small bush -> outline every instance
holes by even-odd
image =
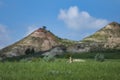
[[[104,55],[99,53],[95,55],[95,61],[98,61],[103,62],[104,60]]]
[[[47,55],[43,57],[44,61],[51,62],[55,61],[55,57],[52,55]]]
[[[32,61],[33,62],[37,62],[41,60],[40,58],[32,58],[31,62]]]
[[[35,52],[34,48],[30,49],[29,47],[27,50],[26,48],[25,54],[28,55],[36,53]]]
[[[72,57],[72,53],[65,53],[64,56],[64,58],[67,58]]]

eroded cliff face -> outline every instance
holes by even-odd
[[[88,37],[84,38],[82,42],[89,42],[100,43],[105,44],[103,46],[104,48],[108,48],[113,49],[113,48],[120,49],[120,44],[119,46],[120,42],[120,24],[116,23],[117,22],[113,22],[107,25],[103,28],[99,30],[95,33],[92,35]]]
[[[0,56],[3,57],[10,57],[24,55],[31,53],[42,52],[47,51],[54,49],[54,48],[56,49],[55,50],[55,51],[53,50],[53,52],[51,51],[50,55],[51,53],[52,55],[54,51],[55,55],[57,50],[59,52],[61,53],[62,52],[58,49],[60,48],[61,49],[62,51],[62,49],[61,45],[66,47],[66,51],[75,53],[78,52],[88,52],[92,50],[94,51],[95,50],[101,50],[102,48],[111,49],[120,49],[120,24],[116,23],[117,22],[112,22],[96,32],[96,33],[90,36],[85,38],[81,41],[80,42],[76,41],[69,40],[67,39],[63,39],[56,36],[54,34],[47,30],[46,29],[45,27],[41,28],[40,28],[36,30],[32,33],[23,39],[9,46],[4,48],[1,50],[0,51]],[[57,48],[54,47],[58,46],[59,46],[59,47],[59,48]],[[63,51],[65,50],[64,48]]]
[[[40,29],[36,30],[32,33],[23,39],[19,41],[14,44],[7,47],[1,50],[0,54],[2,54],[9,57],[14,56],[25,55],[26,54],[26,50],[34,50],[35,52],[44,51],[48,50],[58,45],[60,45],[60,44],[56,36],[54,35],[49,31],[48,31],[44,28],[38,28]]]
[[[58,39],[50,32],[45,29],[41,28],[39,28],[39,29],[35,31],[31,34],[27,37],[29,38],[24,39],[21,43],[23,44],[21,45],[28,45],[32,46],[41,51],[45,51],[48,50],[53,47],[59,45]]]

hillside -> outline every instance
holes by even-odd
[[[65,47],[66,47],[66,51],[75,53],[76,52],[84,52],[88,51],[86,52],[93,50],[93,51],[97,50],[101,50],[102,48],[111,49],[120,49],[120,24],[115,22],[112,22],[96,32],[92,35],[89,36],[85,38],[81,41],[80,42],[76,41],[69,40],[67,39],[63,39],[58,37],[51,32],[47,30],[45,26],[43,26],[43,27],[36,30],[32,33],[26,37],[19,41],[9,46],[4,48],[1,50],[0,51],[0,56],[3,57],[10,57],[24,55],[30,54],[37,53],[39,52],[41,54],[40,52],[43,52],[49,51],[52,49],[56,50],[54,51],[50,51],[52,52],[57,52],[57,51],[59,52],[60,51],[56,49],[61,49]],[[55,47],[59,47],[58,46],[62,48],[58,48],[54,49]]]
[[[115,48],[118,49],[116,48],[120,49],[120,24],[115,22],[113,22],[107,25],[103,28],[94,33],[94,34],[83,39],[82,42],[86,42],[91,43],[89,42],[103,43],[105,48],[113,48],[111,49]]]
[[[57,46],[61,46],[62,45],[66,47],[75,43],[76,43],[76,41],[72,41],[67,39],[63,39],[58,37],[51,32],[47,30],[45,26],[43,26],[43,27],[36,30],[32,33],[26,37],[19,41],[9,46],[4,48],[1,50],[0,51],[0,56],[5,57],[3,56],[7,57],[6,56],[8,57],[17,56],[28,54],[31,53],[42,52],[47,51]]]
[[[16,56],[23,55],[30,52],[30,50],[34,52],[43,51],[49,50],[50,49],[55,46],[60,45],[60,44],[57,37],[49,31],[47,31],[45,27],[41,28],[40,28],[36,30],[32,33],[23,39],[7,47],[3,48],[0,52],[0,54],[4,55],[5,56],[10,56],[8,57],[12,56]]]

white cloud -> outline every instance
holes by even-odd
[[[29,26],[27,29],[27,32],[25,36],[30,34],[34,31],[38,29],[39,28],[35,25],[31,25],[33,26]]]
[[[58,17],[58,18],[64,22],[67,26],[67,27],[78,30],[81,29],[97,29],[103,27],[107,24],[108,24],[109,21],[105,19],[99,19],[92,16],[87,12],[85,11],[79,11],[78,7],[77,6],[73,6],[71,7],[67,10],[63,9],[61,9],[59,14]]]
[[[10,39],[8,35],[8,30],[7,30],[5,25],[0,24],[0,49],[6,46],[8,43]]]

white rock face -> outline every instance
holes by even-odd
[[[107,29],[111,29],[114,28],[110,25],[108,25],[104,28]]]
[[[43,32],[36,32],[38,31],[34,32],[34,34],[30,35],[34,37],[45,38],[45,33]]]
[[[41,46],[41,48],[43,51],[48,50],[52,47],[49,41],[50,40],[44,40]]]
[[[49,51],[44,53],[43,55],[52,55],[52,56],[64,54],[62,53],[64,52],[62,48],[58,47],[56,47],[54,48]]]

